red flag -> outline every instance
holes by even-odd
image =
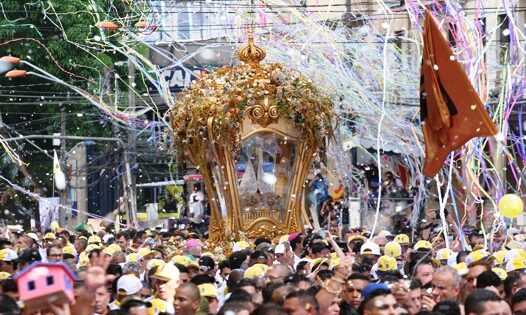
[[[427,9],[424,28],[423,49],[423,57],[421,69],[420,103],[421,109],[421,118],[426,150],[425,161],[423,171],[424,175],[432,177],[442,168],[444,162],[449,154],[463,145],[472,138],[484,136],[491,136],[497,134],[497,128],[489,116],[476,92],[459,62],[455,59],[452,51],[448,43],[441,33],[437,23]]]

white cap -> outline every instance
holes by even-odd
[[[17,253],[15,251],[11,249],[6,248],[1,250],[0,251],[0,261],[12,261],[17,259],[18,257]]]
[[[138,292],[142,287],[142,283],[140,279],[134,275],[130,274],[126,275],[124,275],[119,278],[117,282],[117,291],[123,291],[128,295],[132,295]]]
[[[105,234],[102,238],[103,242],[106,243],[107,243],[110,238],[115,237],[111,234]]]
[[[361,246],[360,250],[360,254],[372,254],[376,255],[381,256],[380,248],[379,245],[373,242],[367,241]]]
[[[392,233],[386,230],[383,230],[379,232],[378,235],[379,236],[387,237],[388,236],[392,236]]]
[[[505,255],[504,261],[507,262],[511,261],[514,258],[521,257],[520,251],[517,249],[511,249],[507,251]]]
[[[274,252],[276,254],[284,254],[285,252],[285,248],[284,244],[279,244],[275,247]]]

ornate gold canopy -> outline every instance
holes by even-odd
[[[249,32],[248,43],[238,50],[237,56],[244,64],[231,67],[223,67],[203,77],[180,95],[171,113],[171,121],[177,144],[183,149],[202,174],[211,207],[211,216],[209,242],[222,242],[238,239],[240,231],[252,238],[264,235],[271,238],[303,229],[302,217],[307,220],[304,203],[305,181],[313,159],[324,138],[331,136],[334,119],[332,101],[317,88],[315,84],[298,72],[277,63],[261,63],[267,54],[263,49],[254,44],[253,35]]]

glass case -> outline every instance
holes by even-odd
[[[296,153],[296,145],[285,137],[271,132],[261,132],[253,135],[241,142],[241,149],[235,156],[236,168],[238,179],[238,189],[241,209],[244,219],[250,221],[266,216],[272,217],[279,222],[283,222],[286,211],[291,178],[293,178],[293,164]]]

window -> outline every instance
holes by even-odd
[[[49,276],[47,277],[46,278],[46,284],[49,286],[54,284],[54,280],[53,276]]]
[[[28,290],[31,291],[35,290],[36,286],[35,288],[35,282],[32,280],[27,283],[28,287]]]

